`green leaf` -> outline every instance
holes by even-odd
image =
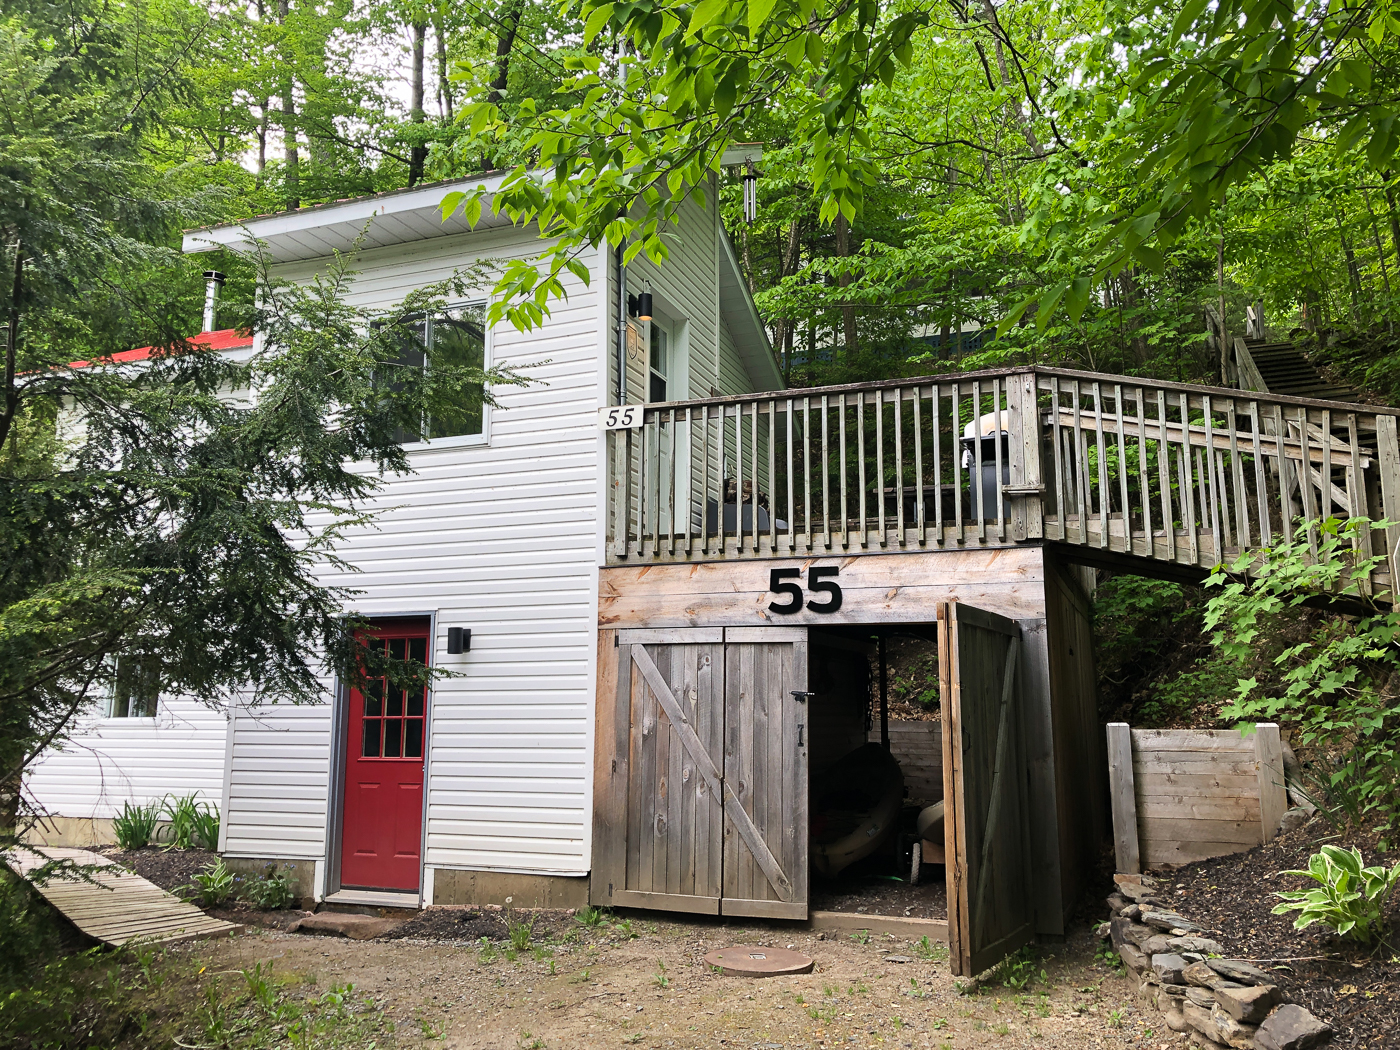
[[[749,0],[748,13],[748,25],[751,42],[757,40],[761,30],[768,20],[776,4],[776,0]]]
[[[737,89],[732,76],[726,75],[715,88],[713,100],[713,105],[716,112],[721,119],[727,117],[733,107],[736,97]]]
[[[1066,306],[1071,322],[1077,324],[1088,303],[1093,284],[1092,278],[1083,276],[1074,279],[1070,286],[1066,299]]]
[[[611,3],[605,3],[593,9],[586,20],[584,28],[584,41],[585,45],[591,44],[593,40],[608,24],[615,9],[615,5]]]
[[[729,0],[702,0],[694,9],[686,34],[686,38],[692,38],[703,29],[719,20],[729,7]]]
[[[1169,40],[1174,46],[1181,37],[1196,21],[1205,9],[1207,0],[1188,0],[1172,23]]]

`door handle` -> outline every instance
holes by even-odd
[[[799,747],[804,746],[804,726],[801,722],[797,724],[798,736],[797,743]]]

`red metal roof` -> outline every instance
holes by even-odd
[[[210,332],[203,332],[188,338],[189,343],[211,350],[224,350],[248,347],[253,344],[253,334],[233,328]],[[117,353],[111,356],[111,362],[129,362],[149,359],[157,348],[152,346],[147,346]],[[77,361],[72,363],[71,367],[83,367],[93,362],[87,361]]]

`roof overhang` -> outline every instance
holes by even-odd
[[[441,202],[452,191],[470,192],[483,186],[488,194],[493,193],[507,176],[503,173],[438,183],[263,216],[184,232],[183,251],[189,253],[226,249],[249,253],[261,241],[274,261],[280,263],[323,258],[356,248],[369,249],[467,233],[485,228],[511,225],[508,219],[484,208],[477,225],[471,225],[460,210],[445,220],[441,216]]]

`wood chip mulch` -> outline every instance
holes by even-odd
[[[150,847],[126,852],[116,847],[101,847],[95,851],[167,891],[174,891],[191,883],[194,875],[198,873],[208,864],[216,862],[220,857],[216,852],[202,849],[167,849],[163,847]]]
[[[426,908],[395,929],[385,934],[383,939],[415,939],[452,942],[476,942],[484,938],[493,942],[508,942],[510,932],[503,910],[496,908],[439,906]],[[532,940],[541,943],[562,937],[580,928],[570,912],[562,910],[533,911],[534,921]],[[516,921],[527,921],[531,913],[520,911],[516,913]]]
[[[1400,1047],[1400,895],[1391,900],[1389,943],[1373,951],[1360,950],[1319,924],[1302,931],[1293,928],[1293,915],[1274,915],[1275,892],[1314,886],[1312,880],[1278,874],[1288,869],[1304,869],[1323,840],[1360,848],[1367,865],[1394,864],[1400,857],[1379,852],[1375,831],[1352,833],[1341,839],[1320,816],[1298,830],[1248,852],[1211,859],[1160,873],[1169,907],[1206,928],[1206,935],[1220,942],[1232,957],[1250,960],[1275,975],[1286,996],[1336,1028],[1334,1045],[1352,1047]]]

